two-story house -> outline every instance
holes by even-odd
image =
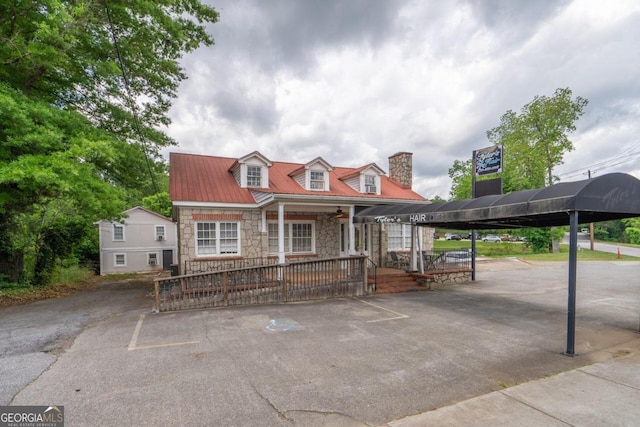
[[[353,224],[353,216],[358,210],[375,205],[406,203],[424,203],[426,199],[412,190],[412,153],[399,152],[389,158],[389,177],[375,162],[354,168],[333,166],[319,156],[304,164],[274,161],[255,151],[245,156],[234,158],[174,153],[170,154],[170,195],[173,205],[173,216],[178,225],[178,248],[180,272],[184,274],[235,265],[240,266],[267,262],[280,263],[295,260],[345,256],[356,254],[367,254],[378,266],[386,263],[388,251],[409,251],[412,243],[411,226],[406,224]],[[433,230],[423,232],[423,248],[432,246]]]
[[[172,265],[177,262],[177,226],[171,219],[141,207],[135,207],[124,212],[122,222],[101,221],[97,223],[99,230],[100,262],[100,271],[102,275],[118,273],[139,272],[159,272],[163,270],[170,270]]]

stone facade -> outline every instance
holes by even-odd
[[[423,275],[415,275],[416,279],[424,286],[431,290],[434,290],[442,288],[448,285],[467,283],[471,282],[472,274],[472,270],[468,269],[456,269],[452,270],[444,270],[430,273]]]
[[[389,177],[401,185],[407,188],[412,188],[412,153],[404,152],[399,152],[389,157]]]
[[[259,258],[263,259],[277,257],[277,254],[268,253],[268,233],[262,231],[262,212],[258,209],[249,210],[235,209],[219,209],[179,207],[177,211],[179,250],[179,264],[182,269],[186,261],[193,261],[238,258]],[[196,230],[195,223],[200,220],[221,220],[238,221],[240,225],[240,255],[234,256],[220,256],[196,257]],[[295,255],[295,260],[314,259],[339,256],[339,242],[338,221],[333,214],[325,213],[312,214],[299,212],[287,212],[285,216],[289,219],[304,218],[313,218],[315,229],[315,253],[307,255]],[[266,217],[271,218],[278,213],[269,211]]]
[[[277,254],[268,252],[268,233],[262,231],[262,212],[258,209],[232,209],[177,207],[179,270],[181,274],[185,274],[185,267],[187,263],[206,261],[212,265],[231,260],[269,259],[276,262]],[[195,223],[200,220],[220,220],[236,221],[240,223],[240,255],[205,256],[196,257],[196,228]],[[321,212],[316,213],[287,211],[284,216],[289,220],[301,219],[314,221],[315,231],[315,252],[311,254],[288,255],[287,259],[299,261],[336,257],[340,256],[339,227],[340,222],[333,213]],[[380,224],[368,224],[369,231],[371,238],[367,256],[379,266],[383,267],[387,265],[388,257],[388,236]],[[428,250],[433,247],[433,229],[421,227],[423,234],[423,249]],[[267,211],[267,220],[271,221],[277,217],[277,211]],[[360,254],[362,251],[357,242],[355,253]],[[409,252],[400,252],[400,256],[408,256]],[[201,269],[193,267],[194,271]],[[237,261],[235,265],[241,265]]]
[[[338,221],[333,214],[325,214],[318,214],[318,219],[316,222],[316,237],[315,246],[317,255],[322,258],[327,257],[334,257],[339,255],[339,241]]]
[[[259,258],[266,257],[267,252],[266,239],[266,233],[260,232],[261,220],[261,214],[259,210],[243,210],[237,209],[231,210],[200,208],[179,207],[178,210],[178,219],[179,228],[178,232],[179,238],[179,263],[182,267],[185,261],[197,259],[196,254],[196,238],[195,233],[196,229],[195,224],[198,220],[205,220],[209,219],[239,221],[240,223],[241,246],[240,253],[243,258]]]

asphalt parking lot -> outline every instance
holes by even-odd
[[[640,283],[638,262],[580,262],[578,268],[576,354],[573,358],[562,355],[566,342],[567,266],[563,263],[527,263],[508,261],[480,263],[476,282],[433,291],[325,301],[154,314],[138,303],[88,325],[50,367],[12,398],[11,405],[65,405],[66,425],[101,425],[352,426],[384,424],[535,379],[637,352],[639,347]]]

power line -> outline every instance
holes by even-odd
[[[614,157],[586,166],[558,175],[566,179],[580,175],[586,175],[588,170],[592,170],[594,172],[627,163],[634,160],[640,156],[640,151],[632,151],[640,147],[640,140],[628,148],[622,153]]]
[[[155,193],[159,192],[156,180],[152,170],[147,142],[145,137],[141,130],[137,109],[135,104],[132,99],[129,82],[120,50],[118,41],[112,19],[110,11],[107,4],[107,0],[105,0],[104,3],[109,25],[115,48],[116,54],[122,75],[124,84],[126,90],[125,97],[126,102],[128,103],[132,113],[134,128],[139,137],[145,158],[152,185]]]

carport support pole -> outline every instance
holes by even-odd
[[[573,210],[570,214],[570,236],[569,240],[570,244],[569,253],[568,302],[567,336],[567,345],[565,354],[572,357],[575,355],[575,323],[576,301],[576,282],[577,260],[577,241],[578,219],[578,212]]]
[[[471,270],[472,268],[471,276],[471,280],[474,281],[476,280],[476,242],[475,229],[471,229]],[[472,194],[472,199],[475,199],[476,195],[476,149],[472,153],[472,186],[471,190]]]
[[[471,263],[472,275],[471,280],[474,281],[476,280],[476,238],[475,234],[476,234],[474,229],[472,229],[471,232]]]

